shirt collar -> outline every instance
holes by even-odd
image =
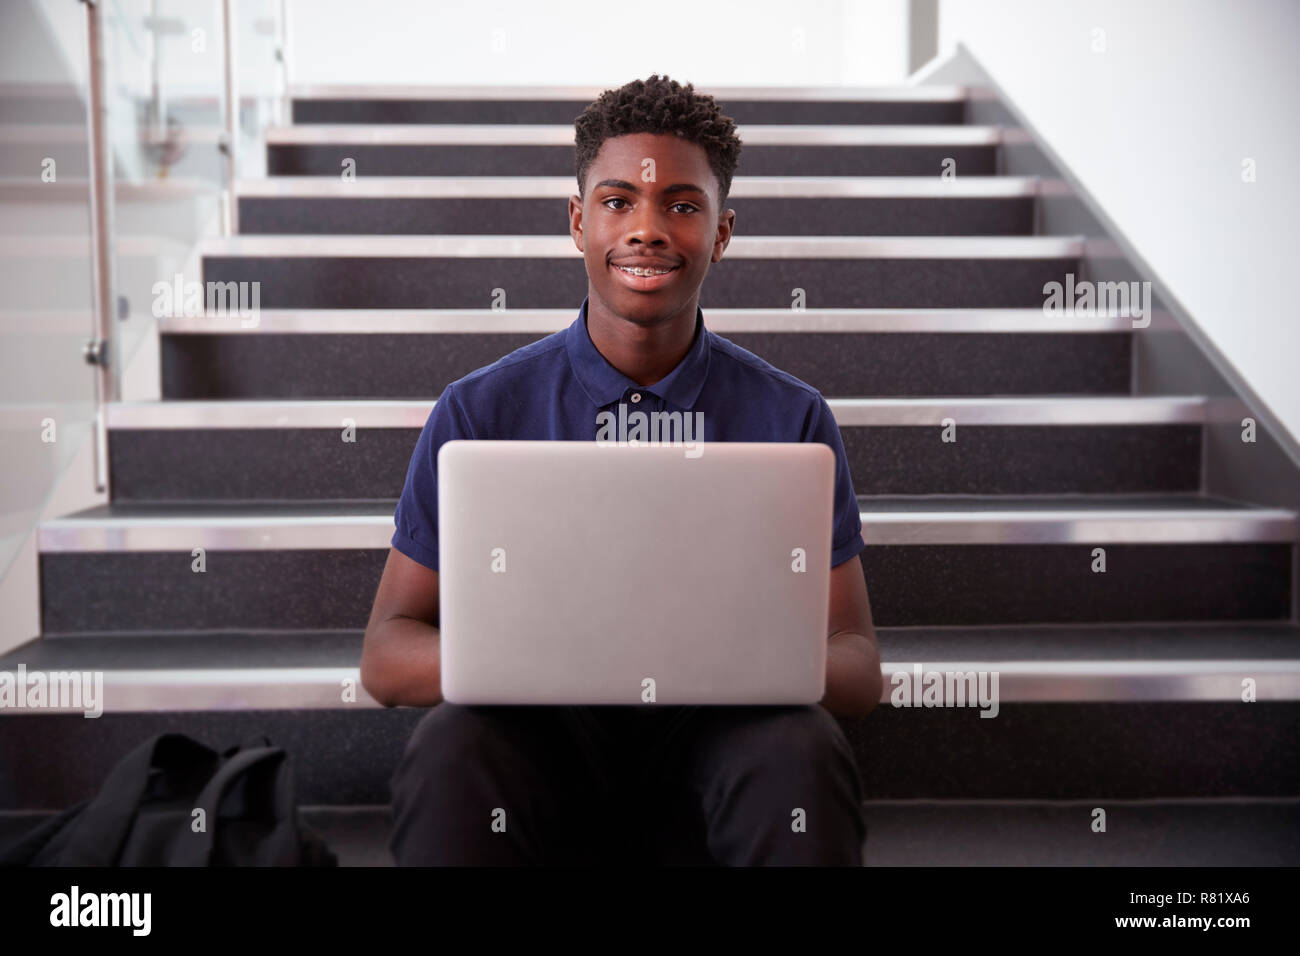
[[[566,345],[572,369],[586,393],[597,407],[601,408],[621,398],[629,388],[656,395],[670,405],[683,410],[692,409],[707,376],[711,343],[709,331],[704,327],[702,310],[697,306],[695,334],[691,348],[677,366],[662,379],[650,386],[640,386],[611,365],[595,347],[586,325],[588,298],[584,298],[577,317],[566,332]]]

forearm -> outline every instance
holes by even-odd
[[[851,632],[840,632],[828,640],[826,692],[820,703],[830,712],[841,717],[862,717],[879,703],[883,682],[877,645],[874,638]]]
[[[429,707],[441,702],[440,632],[437,627],[413,618],[396,617],[383,622],[366,634],[361,664],[362,685],[377,701],[386,706],[416,706]]]

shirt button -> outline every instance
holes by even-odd
[[[642,397],[640,393],[632,393],[631,398],[632,403],[639,403]]]

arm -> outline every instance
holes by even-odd
[[[860,556],[856,556],[831,569],[826,693],[820,702],[829,712],[842,717],[862,717],[877,705],[881,697],[883,682],[879,654]]]
[[[391,548],[376,595],[365,634],[360,670],[362,686],[377,701],[386,707],[402,705],[429,707],[442,701],[440,665],[440,636],[437,625],[439,610],[439,573],[420,564],[395,548]]]

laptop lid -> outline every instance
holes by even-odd
[[[438,463],[442,691],[446,700],[463,704],[815,704],[824,694],[835,454],[821,443],[614,444],[585,441],[451,441],[440,447]]]

